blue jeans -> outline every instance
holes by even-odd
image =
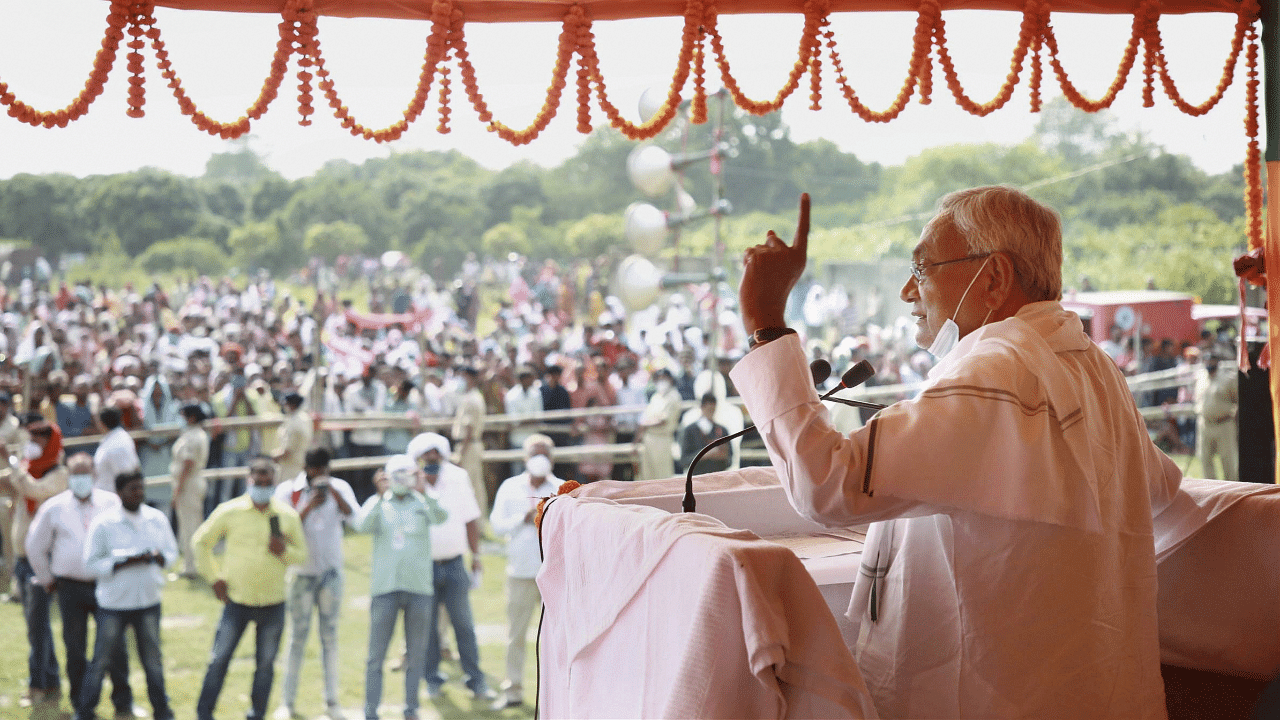
[[[135,640],[146,680],[148,694],[155,720],[174,720],[165,686],[160,635],[160,604],[144,608],[124,610],[99,608],[96,615],[97,631],[93,658],[79,691],[80,699],[76,716],[77,720],[93,720],[95,709],[99,701],[103,676],[117,653],[124,653],[125,644],[124,635],[126,626],[133,626]],[[118,714],[122,709],[117,705]],[[131,709],[131,704],[123,707]]]
[[[197,704],[197,720],[211,720],[235,649],[250,622],[256,623],[255,671],[250,691],[251,709],[246,716],[248,720],[264,720],[274,675],[274,664],[283,633],[285,610],[284,603],[262,606],[250,606],[228,601],[225,605],[215,636],[210,658]]]
[[[479,663],[479,656],[473,617],[469,597],[471,579],[462,555],[449,560],[435,561],[434,566],[434,585],[436,602],[445,606],[453,627],[460,661],[466,680],[467,687],[475,693],[481,693],[489,688]],[[440,641],[437,622],[432,621],[426,652],[426,676],[429,687],[437,690],[444,681],[438,670],[440,659]],[[432,618],[436,617],[436,611],[433,607]]]
[[[98,612],[94,583],[59,577],[55,586],[61,618],[69,688],[69,696],[73,709],[79,710],[81,692],[88,663],[86,658],[88,630],[88,618]],[[128,663],[125,644],[121,642],[112,652],[107,663],[106,673],[110,675],[113,685],[112,702],[117,714],[131,713],[133,703],[132,693],[128,681]],[[97,633],[100,638],[103,631],[98,619]],[[95,693],[94,700],[96,704],[99,693]],[[97,683],[100,692],[101,675]]]
[[[56,656],[50,621],[50,594],[41,585],[31,584],[34,572],[27,558],[23,556],[16,560],[14,572],[23,608],[27,638],[30,650],[28,659],[29,685],[31,689],[56,692],[60,690],[59,666]]]
[[[338,661],[337,628],[343,593],[343,576],[340,570],[331,570],[321,575],[297,575],[292,581],[288,602],[291,630],[291,639],[283,684],[282,704],[292,709],[296,701],[300,671],[308,637],[313,608],[316,612],[323,665],[325,701],[328,708],[339,706],[338,689]]]
[[[428,628],[434,618],[435,606],[431,595],[399,591],[376,595],[371,599],[369,639],[365,683],[365,716],[367,720],[377,720],[383,681],[383,665],[398,614],[403,609],[406,646],[405,689],[405,716],[417,713],[420,681],[423,677],[423,660],[425,656]]]

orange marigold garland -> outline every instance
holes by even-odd
[[[1154,48],[1156,55],[1156,65],[1166,96],[1184,113],[1194,116],[1201,116],[1218,104],[1233,81],[1235,68],[1244,43],[1245,36],[1252,23],[1251,17],[1256,16],[1259,10],[1256,0],[1250,0],[1243,5],[1238,15],[1230,50],[1223,67],[1223,73],[1214,92],[1209,98],[1199,105],[1191,105],[1182,97],[1169,74],[1158,26],[1151,28],[1151,34],[1147,40],[1148,46]]]
[[[1033,0],[1025,10],[1017,44],[1010,62],[1010,70],[1004,82],[994,98],[987,103],[979,104],[972,100],[963,90],[945,42],[945,23],[940,17],[935,24],[935,36],[939,60],[949,87],[958,104],[972,115],[985,116],[1001,108],[1009,101],[1019,80],[1027,54],[1036,38],[1041,37],[1043,28],[1041,14],[1038,10],[1038,3]]]
[[[145,33],[144,25],[150,17],[151,7],[148,3],[134,3],[130,9],[129,27],[127,31],[131,38],[127,45],[130,51],[127,55],[127,68],[129,73],[128,108],[126,114],[133,118],[142,118],[145,114],[143,107],[145,103],[145,77],[144,58],[140,51],[146,46],[142,38]]]
[[[924,0],[918,14],[907,78],[895,99],[886,110],[879,112],[871,110],[860,100],[848,81],[833,34],[828,27],[823,33],[837,78],[837,82],[851,110],[866,122],[886,123],[896,118],[903,110],[919,86],[922,104],[929,104],[931,91],[930,53],[932,48],[934,28],[941,16],[941,6],[934,0]]]
[[[1258,139],[1259,131],[1258,106],[1258,36],[1256,28],[1250,23],[1246,32],[1248,42],[1246,52],[1246,112],[1245,127],[1248,140],[1244,173],[1246,184],[1244,202],[1246,213],[1248,244],[1251,250],[1263,247],[1263,191],[1261,179],[1261,156]]]
[[[574,4],[566,14],[559,39],[557,57],[553,72],[553,76],[546,100],[532,123],[523,130],[516,130],[498,121],[491,122],[490,128],[505,140],[515,145],[527,144],[537,137],[547,126],[556,113],[564,89],[567,83],[566,79],[578,38],[577,27],[585,20],[582,8]]]
[[[594,38],[591,29],[591,22],[584,13],[577,27],[577,34],[575,40],[575,46],[578,50],[577,91],[577,131],[583,134],[589,134],[592,129],[590,101],[591,97],[592,67],[580,49],[594,43]]]
[[[250,120],[260,119],[277,96],[292,54],[296,36],[294,22],[282,20],[278,25],[279,34],[269,73],[263,84],[258,96],[242,117],[231,123],[218,122],[197,109],[194,103],[187,95],[174,69],[159,29],[153,25],[148,28],[146,34],[156,55],[157,66],[179,104],[179,109],[183,114],[191,117],[194,124],[202,131],[225,139],[238,138],[250,130]]]
[[[439,89],[439,122],[436,130],[441,134],[448,134],[449,130],[450,106],[450,82],[449,77],[450,69],[448,65],[449,53],[447,49],[444,57],[438,68],[438,72],[440,76]]]
[[[107,25],[101,45],[95,56],[93,67],[81,91],[74,100],[65,107],[56,111],[40,111],[20,100],[9,89],[8,84],[0,81],[0,104],[8,107],[7,114],[19,121],[32,126],[63,127],[86,114],[90,105],[102,94],[126,27],[129,25],[131,4],[126,0],[113,0],[106,20]]]
[[[1110,107],[1125,84],[1136,59],[1138,45],[1146,33],[1146,18],[1153,12],[1157,11],[1151,0],[1144,0],[1134,15],[1131,34],[1115,78],[1102,98],[1096,101],[1089,100],[1083,96],[1070,80],[1058,57],[1059,49],[1050,23],[1044,27],[1045,43],[1049,51],[1050,63],[1057,77],[1064,96],[1076,107],[1089,112],[1096,112]]]
[[[691,123],[697,125],[705,124],[708,120],[707,95],[705,85],[705,33],[700,26],[694,46],[693,70],[694,86],[690,116]]]
[[[706,29],[720,69],[723,84],[733,97],[738,106],[753,114],[763,115],[780,109],[785,101],[798,87],[800,78],[808,69],[811,62],[818,55],[821,20],[826,17],[825,4],[821,6],[814,0],[807,0],[804,7],[805,23],[798,50],[798,58],[788,75],[786,82],[771,101],[756,101],[746,96],[732,76],[730,66],[724,52],[723,43],[714,19],[710,20]]]
[[[632,123],[624,118],[620,110],[609,101],[603,78],[599,73],[598,60],[593,43],[579,49],[585,55],[593,73],[592,79],[595,86],[598,103],[613,127],[631,140],[650,139],[660,133],[675,116],[681,101],[681,92],[688,78],[695,45],[705,23],[714,22],[714,8],[705,10],[700,0],[687,0],[681,48],[666,100],[650,119],[639,124]]]
[[[562,483],[554,496],[547,497],[540,499],[536,507],[535,520],[535,526],[540,529],[545,507],[552,498],[569,493],[581,487],[581,484],[576,481],[570,480]]]

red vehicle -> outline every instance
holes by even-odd
[[[1142,337],[1149,337],[1158,343],[1166,338],[1178,345],[1184,342],[1197,343],[1202,324],[1193,316],[1193,308],[1197,305],[1195,296],[1186,293],[1152,290],[1124,290],[1122,291],[1078,292],[1064,297],[1062,305],[1080,316],[1084,324],[1086,334],[1099,343],[1109,338],[1112,326],[1118,326],[1127,338],[1140,330]]]

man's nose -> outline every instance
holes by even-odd
[[[909,274],[907,279],[900,292],[900,300],[910,303],[915,301],[919,297],[918,290],[918,285],[914,276]]]

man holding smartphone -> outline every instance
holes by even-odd
[[[274,663],[283,632],[285,613],[285,573],[289,565],[306,563],[308,556],[300,516],[288,503],[273,498],[276,466],[269,458],[261,457],[249,463],[249,492],[219,505],[205,522],[197,529],[192,541],[199,573],[212,583],[213,592],[225,605],[215,636],[213,649],[197,704],[197,720],[211,720],[234,650],[250,622],[256,623],[256,666],[250,694],[251,706],[247,720],[264,720],[274,676]],[[220,563],[215,562],[213,547],[225,540],[225,548]]]
[[[344,588],[343,561],[343,524],[351,524],[353,512],[359,506],[350,485],[344,480],[329,475],[330,453],[324,447],[308,450],[303,457],[303,471],[293,478],[284,478],[275,491],[275,499],[288,504],[299,512],[308,548],[309,559],[300,566],[290,585],[288,602],[291,630],[291,641],[288,652],[280,706],[274,714],[277,720],[299,717],[295,705],[302,662],[304,656],[313,612],[317,615],[323,670],[325,699],[330,720],[342,720],[343,716],[338,697],[338,659],[337,628]]]

